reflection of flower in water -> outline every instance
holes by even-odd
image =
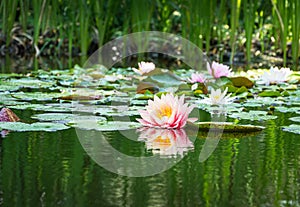
[[[187,151],[194,149],[194,146],[187,136],[185,130],[181,129],[167,129],[151,128],[145,127],[138,130],[141,132],[141,133],[138,140],[140,141],[144,141],[146,145],[147,150],[152,150],[153,154],[158,154],[166,156],[176,156],[178,155],[182,157]]]

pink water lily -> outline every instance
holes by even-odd
[[[194,122],[198,118],[188,118],[189,114],[193,110],[194,106],[188,106],[188,104],[184,102],[184,94],[180,98],[171,94],[163,94],[160,99],[158,96],[154,96],[154,100],[149,100],[145,110],[139,110],[142,119],[137,119],[142,125],[150,127],[167,128],[181,128],[185,126],[188,121]]]
[[[231,75],[231,71],[233,70],[229,69],[229,66],[215,62],[216,61],[213,61],[211,67],[209,63],[207,63],[207,67],[209,74],[213,76],[215,78],[225,77],[229,77]]]
[[[203,74],[195,73],[191,75],[191,78],[188,78],[188,82],[189,81],[192,83],[204,83],[206,80],[205,76]]]
[[[155,64],[151,62],[142,62],[144,61],[138,63],[139,69],[133,68],[133,69],[135,72],[140,74],[141,75],[148,73],[154,70],[155,68]]]

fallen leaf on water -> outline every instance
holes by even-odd
[[[18,116],[11,110],[8,108],[2,108],[0,112],[0,122],[16,122],[20,120]]]

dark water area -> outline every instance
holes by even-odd
[[[152,176],[135,178],[117,175],[108,171],[97,164],[84,149],[74,128],[57,132],[11,132],[4,138],[0,139],[0,206],[7,206],[271,206],[299,206],[300,172],[300,140],[298,135],[282,131],[278,126],[291,124],[288,118],[294,115],[277,113],[279,119],[255,123],[267,127],[264,131],[255,135],[247,135],[240,137],[228,134],[221,138],[215,150],[208,159],[203,162],[199,162],[199,156],[206,139],[199,135],[194,142],[194,149],[187,152],[181,161],[168,170]],[[130,140],[117,131],[115,132],[103,132],[106,139],[116,148],[129,155],[152,154],[145,148],[145,143]],[[29,117],[31,113],[27,111],[17,111],[16,114]],[[165,156],[160,159],[169,159]]]

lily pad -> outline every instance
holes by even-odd
[[[36,119],[40,121],[62,121],[66,123],[73,119],[73,118],[77,116],[73,114],[63,113],[45,113],[41,114],[36,114],[31,117],[32,119]]]
[[[300,112],[300,107],[285,107],[281,106],[283,107],[275,107],[275,110],[280,111],[282,113],[291,113]]]
[[[229,117],[239,119],[249,120],[254,121],[262,121],[275,119],[278,117],[273,115],[268,115],[266,111],[248,111],[250,112],[245,112],[233,113],[229,115]]]
[[[86,130],[106,131],[115,131],[124,130],[135,129],[141,127],[141,124],[137,122],[128,122],[114,121],[102,122],[98,122],[95,120],[77,120],[72,123],[68,124],[70,126],[81,129]]]
[[[290,133],[300,134],[300,125],[297,125],[293,124],[289,126],[284,126],[282,127],[283,131],[292,132]]]
[[[247,125],[239,125],[229,122],[196,122],[198,123],[194,123],[199,126],[199,130],[201,131],[218,130],[220,129],[224,131],[225,132],[239,132],[243,133],[248,132],[254,132],[261,131],[266,128],[261,126]]]
[[[50,123],[44,122],[38,122],[30,124],[19,122],[0,122],[0,129],[4,129],[6,130],[22,132],[29,131],[44,131],[51,132],[55,131],[68,129],[69,127],[63,124],[59,123],[55,123],[49,122]]]
[[[298,117],[293,117],[289,118],[290,120],[296,122],[300,122],[300,116]]]
[[[247,88],[252,88],[254,84],[252,81],[245,77],[234,77],[230,78],[230,79],[232,83],[235,87],[241,87],[243,86]]]
[[[259,92],[258,96],[263,97],[277,97],[281,96],[281,93],[278,91],[264,91],[260,93]]]
[[[61,93],[47,93],[35,92],[37,93],[31,92],[26,92],[28,93],[21,92],[16,93],[12,94],[12,97],[23,100],[30,101],[34,100],[41,101],[50,101],[61,96]]]

